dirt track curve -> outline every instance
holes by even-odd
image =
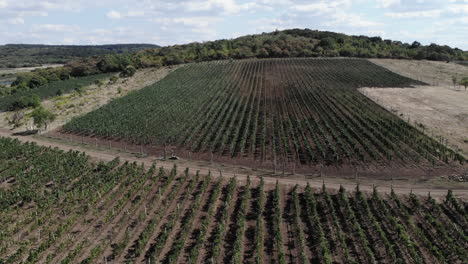
[[[312,187],[321,188],[324,182],[329,189],[337,189],[342,185],[348,190],[353,190],[358,182],[361,190],[371,192],[375,185],[381,193],[390,193],[392,187],[397,194],[408,194],[411,192],[423,196],[427,196],[430,191],[431,196],[440,200],[444,198],[448,189],[452,189],[456,196],[464,200],[468,200],[468,183],[462,183],[445,180],[438,180],[424,181],[380,180],[359,178],[355,179],[346,179],[330,176],[307,178],[303,175],[282,175],[267,171],[255,170],[243,167],[237,167],[218,164],[211,164],[208,162],[201,162],[185,160],[169,161],[165,161],[157,160],[156,157],[138,157],[133,153],[126,153],[115,150],[94,148],[87,145],[78,145],[74,143],[58,140],[36,135],[30,136],[17,136],[7,129],[0,128],[0,136],[6,137],[15,138],[23,142],[34,142],[38,145],[62,149],[66,151],[72,150],[84,152],[95,160],[110,161],[117,157],[124,161],[143,163],[150,165],[156,162],[159,167],[170,169],[176,164],[181,168],[189,168],[192,172],[199,171],[204,174],[211,173],[225,177],[237,177],[238,180],[243,181],[249,174],[254,182],[262,176],[267,184],[275,184],[277,180],[282,184],[293,186],[296,185],[306,186],[308,182]]]

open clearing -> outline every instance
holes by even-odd
[[[391,88],[366,88],[360,89],[363,93],[374,101],[405,120],[409,118],[411,123],[417,122],[423,125],[426,129],[425,133],[436,138],[440,136],[448,140],[448,143],[455,149],[460,149],[466,157],[468,153],[468,91],[465,91],[461,86],[454,87],[452,83],[452,76],[458,74],[458,80],[462,77],[468,76],[468,68],[457,64],[450,63],[423,61],[387,60],[371,60],[371,61],[388,68],[400,74],[410,77],[417,78],[424,82],[437,84],[440,86],[417,86],[411,89]]]
[[[39,69],[49,68],[60,67],[64,65],[62,64],[48,64],[46,65],[45,65],[37,67],[29,67],[11,68],[0,68],[0,75],[3,74],[15,74],[19,73],[30,72],[34,70]]]
[[[407,60],[385,59],[369,59],[369,61],[386,68],[394,72],[407,77],[410,78],[421,81],[433,86],[453,86],[452,77],[457,76],[459,81],[463,77],[468,77],[468,67],[454,63],[450,63],[435,61],[419,60]]]

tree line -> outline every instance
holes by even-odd
[[[225,39],[200,43],[196,42],[183,45],[176,45],[158,48],[150,48],[133,52],[96,56],[78,60],[68,63],[63,67],[37,70],[31,73],[20,75],[12,86],[27,88],[34,88],[59,79],[63,80],[72,77],[92,75],[100,73],[115,72],[130,70],[141,68],[166,66],[204,61],[234,59],[261,58],[310,57],[347,57],[406,59],[444,61],[468,61],[468,52],[455,48],[435,44],[423,45],[416,41],[410,44],[378,37],[354,36],[331,32],[306,29],[290,29],[286,30],[245,36],[233,39]]]

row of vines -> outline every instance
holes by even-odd
[[[205,153],[205,158],[222,157],[267,162],[278,168],[285,164],[309,165],[371,164],[385,165],[404,164],[424,164],[434,166],[450,163],[464,162],[464,157],[429,137],[379,106],[360,93],[356,88],[363,87],[407,87],[421,83],[393,73],[366,60],[356,59],[266,59],[229,62],[223,61],[186,65],[159,82],[115,101],[87,115],[73,120],[64,126],[62,132],[126,142],[146,146],[170,146],[182,153]]]
[[[30,144],[22,144],[15,140],[0,138],[0,263],[247,263],[463,263],[468,257],[468,215],[465,201],[458,199],[450,190],[442,203],[429,196],[382,194],[376,189],[370,193],[362,192],[357,185],[356,190],[340,190],[315,189],[308,186],[287,186],[280,183],[267,183],[261,178],[231,179],[179,169],[175,166],[170,170],[133,163],[122,163],[117,159],[107,163],[93,164],[86,155],[76,152],[65,152]]]

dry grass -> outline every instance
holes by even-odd
[[[454,87],[452,81],[452,76],[457,75],[459,79],[463,76],[468,76],[468,68],[457,64],[441,62],[423,61],[390,60],[386,59],[372,59],[371,61],[400,74],[432,84],[439,84],[434,86],[420,86],[412,88],[364,88],[360,89],[362,93],[388,110],[398,115],[405,120],[409,119],[411,123],[423,124],[426,134],[439,138],[441,136],[448,140],[449,145],[456,149],[460,149],[468,157],[468,92],[459,86]]]

